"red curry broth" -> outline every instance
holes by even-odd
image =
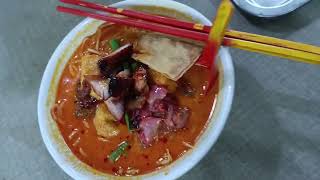
[[[54,115],[60,130],[66,143],[73,153],[82,161],[94,168],[100,171],[111,174],[117,174],[119,167],[126,169],[129,167],[140,170],[138,174],[144,174],[153,171],[162,166],[156,163],[156,162],[168,149],[172,157],[173,161],[182,156],[191,147],[187,147],[184,142],[194,145],[197,138],[205,127],[214,101],[216,96],[217,88],[216,86],[209,95],[204,97],[200,93],[205,82],[204,81],[209,75],[209,71],[205,68],[198,66],[194,66],[182,77],[189,81],[196,90],[196,97],[190,97],[185,96],[178,90],[174,95],[179,99],[179,104],[190,108],[192,113],[184,129],[171,133],[153,144],[151,147],[143,148],[135,133],[129,133],[126,125],[122,124],[118,125],[120,133],[117,137],[110,138],[106,141],[97,136],[95,127],[92,119],[76,119],[74,114],[75,106],[75,89],[77,80],[79,76],[80,58],[86,53],[88,48],[95,49],[97,41],[99,41],[99,51],[109,52],[111,50],[108,44],[108,39],[121,39],[121,43],[131,42],[139,36],[139,32],[130,28],[123,26],[114,25],[100,28],[101,34],[98,32],[84,40],[84,41],[74,54],[67,64],[62,74],[59,84],[56,99],[57,104],[64,106]],[[111,152],[117,148],[118,144],[125,140],[128,140],[130,145],[127,151],[127,155],[121,157],[116,163],[111,163],[107,157]]]

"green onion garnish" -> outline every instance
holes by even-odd
[[[137,63],[135,62],[131,64],[132,71],[134,72],[135,71],[137,67]]]
[[[124,69],[129,69],[129,63],[127,62],[126,61],[123,65]]]
[[[129,131],[132,131],[133,130],[130,119],[128,113],[125,113],[125,117],[124,115],[125,119],[125,121]]]
[[[129,145],[127,141],[123,141],[123,142],[119,144],[116,150],[111,153],[108,157],[108,159],[114,163],[115,162],[125,153],[125,151],[128,146]]]
[[[114,39],[111,39],[109,42],[110,45],[112,50],[114,51],[118,49],[120,46],[118,40]]]

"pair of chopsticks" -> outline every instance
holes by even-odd
[[[215,61],[218,54],[218,52],[222,43],[226,31],[232,16],[234,8],[230,0],[222,0],[217,10],[217,12],[215,18],[213,22],[213,28],[210,29],[208,38],[207,42],[197,63],[200,64],[207,66],[210,70],[210,75],[208,78],[208,83],[205,87],[204,85],[205,94],[209,94],[208,93],[211,89],[215,83],[216,80],[218,76],[218,70],[216,66],[215,65]]]
[[[79,0],[60,0],[61,2],[78,6],[80,6],[95,10],[117,14],[125,16],[130,18],[116,17],[72,8],[59,6],[57,8],[58,11],[75,15],[93,18],[118,24],[121,24],[172,35],[184,38],[207,42],[210,30],[216,28],[201,24],[186,22],[171,18],[130,10],[120,8],[116,8]],[[265,54],[281,57],[307,63],[316,64],[320,64],[320,47],[275,38],[231,30],[226,30],[222,41],[222,45]]]

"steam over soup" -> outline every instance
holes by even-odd
[[[57,123],[65,141],[71,150],[79,159],[97,170],[107,173],[122,176],[131,176],[148,173],[172,163],[193,147],[202,131],[206,126],[211,109],[216,97],[217,86],[204,97],[203,92],[209,72],[206,68],[194,65],[202,50],[201,46],[192,43],[166,37],[158,34],[118,25],[105,24],[98,28],[97,32],[83,41],[65,67],[60,80],[56,98],[56,103],[52,108],[51,114]]]

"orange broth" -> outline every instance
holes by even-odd
[[[191,110],[191,115],[184,129],[170,133],[163,138],[161,138],[150,147],[144,149],[135,133],[129,133],[125,124],[119,124],[120,134],[115,137],[107,139],[107,142],[98,137],[92,119],[77,119],[74,114],[75,108],[75,92],[76,82],[79,76],[80,59],[86,52],[88,48],[95,49],[97,43],[99,40],[99,51],[110,52],[110,48],[107,41],[113,38],[120,39],[121,44],[128,42],[132,42],[138,37],[141,32],[135,29],[123,26],[115,25],[110,26],[104,25],[97,30],[101,31],[101,35],[97,32],[83,41],[67,64],[61,76],[56,97],[56,104],[63,102],[63,106],[60,112],[55,115],[62,135],[66,143],[73,153],[82,161],[94,168],[105,173],[118,175],[119,166],[126,170],[129,167],[138,169],[140,174],[151,172],[161,167],[157,161],[168,149],[172,157],[173,161],[177,159],[190,149],[185,143],[194,145],[198,137],[206,127],[209,115],[218,90],[217,86],[206,96],[200,95],[203,85],[207,82],[203,81],[209,76],[209,72],[206,68],[198,66],[192,66],[184,76],[192,85],[196,91],[196,96],[192,97],[184,96],[179,90],[175,94],[178,99],[180,105],[189,107]],[[107,157],[111,152],[117,148],[118,144],[125,140],[128,140],[130,145],[125,156],[121,156],[117,162],[113,163],[109,161]]]

